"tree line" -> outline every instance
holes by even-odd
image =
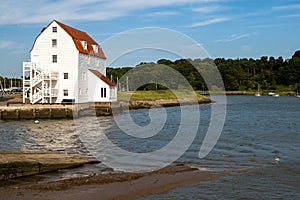
[[[8,88],[17,87],[19,88],[22,87],[23,83],[22,84],[22,79],[18,78],[9,78],[0,76],[0,90]]]
[[[172,61],[165,59],[161,59],[154,63],[141,63],[135,67],[113,68],[107,68],[107,77],[113,77],[113,82],[116,82],[128,72],[133,69],[136,71],[140,68],[152,66],[164,65],[168,66],[177,71],[187,80],[194,90],[206,90],[208,89],[201,74],[209,73],[216,66],[220,73],[224,83],[225,89],[228,91],[256,91],[259,85],[261,90],[282,91],[292,91],[296,92],[300,87],[300,49],[294,53],[291,59],[283,59],[281,56],[277,58],[264,56],[258,59],[247,58],[239,59],[230,59],[220,58],[212,59],[208,58],[202,59],[183,59]],[[151,83],[138,88],[142,90],[167,89],[163,85]],[[131,84],[132,84],[132,80],[129,79],[128,83],[123,79],[120,84]],[[172,77],[168,77],[167,80],[176,82],[175,76],[173,81]],[[173,87],[180,87],[179,83]],[[155,74],[154,72],[149,74]]]

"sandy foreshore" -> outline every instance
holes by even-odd
[[[200,169],[183,166],[170,166],[154,172],[138,173],[132,173],[102,174],[51,182],[43,183],[33,183],[25,185],[12,185],[0,187],[0,199],[10,200],[15,199],[29,200],[46,199],[56,200],[63,199],[81,200],[106,199],[116,199],[121,200],[132,199],[153,194],[165,192],[179,186],[204,181],[215,179],[221,176],[236,172],[241,172],[246,170],[236,171],[226,171],[220,172],[204,171]]]

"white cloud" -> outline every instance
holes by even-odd
[[[204,21],[191,24],[189,27],[197,27],[204,26],[208,25],[222,22],[230,20],[230,18],[222,17],[218,17],[220,18],[216,18],[207,20]]]
[[[300,23],[296,22],[293,22],[289,23],[280,23],[266,24],[262,24],[256,25],[246,26],[247,28],[256,29],[268,28],[277,27],[282,27],[280,28],[287,26],[296,26]]]
[[[154,12],[143,15],[143,16],[150,17],[161,17],[172,16],[181,14],[179,12],[171,11],[163,11],[161,12]]]
[[[295,10],[300,9],[300,4],[295,4],[291,5],[279,6],[273,7],[273,10],[278,11],[291,10]]]
[[[219,5],[214,5],[212,6],[206,6],[193,8],[192,11],[203,14],[211,13],[227,10],[228,10],[231,8]]]
[[[282,18],[296,18],[300,17],[300,14],[289,14],[291,15],[287,15],[279,16]]]
[[[0,41],[0,49],[4,49],[12,47],[15,45],[15,42],[11,41]]]
[[[135,11],[140,10],[170,6],[180,6],[189,5],[193,3],[197,4],[202,3],[207,3],[218,2],[222,0],[83,0],[62,0],[58,1],[50,0],[40,0],[38,1],[34,0],[18,1],[16,2],[12,0],[1,0],[0,9],[1,10],[0,17],[0,24],[11,24],[34,23],[43,23],[51,21],[52,19],[63,20],[79,20],[77,21],[107,20],[116,18],[126,16]]]
[[[103,7],[99,6],[107,1],[91,0],[82,1],[78,0],[72,0],[52,1],[42,0],[38,1],[32,0],[23,1],[16,4],[15,2],[8,0],[2,0],[3,2],[0,6],[1,13],[0,24],[12,24],[35,23],[42,23],[51,21],[52,19],[65,20],[104,20],[117,17],[124,15],[120,10],[106,9]]]
[[[243,38],[250,36],[250,34],[233,34],[225,38],[214,41],[216,42],[229,42]]]

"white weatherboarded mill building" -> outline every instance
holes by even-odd
[[[30,53],[30,62],[23,62],[23,104],[28,99],[31,104],[42,103],[58,103],[71,102],[75,103],[98,102],[112,102],[117,100],[117,89],[114,83],[109,80],[106,76],[106,58],[101,46],[86,33],[73,28],[54,20],[45,28],[41,32],[36,38]]]

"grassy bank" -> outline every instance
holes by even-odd
[[[144,91],[124,92],[118,92],[118,101],[126,101],[130,98],[130,101],[148,101],[167,100],[186,99],[192,99],[197,98],[198,101],[202,102],[207,102],[209,99],[206,97],[194,92],[188,91],[176,91],[176,94],[169,90],[158,90],[156,91]]]

